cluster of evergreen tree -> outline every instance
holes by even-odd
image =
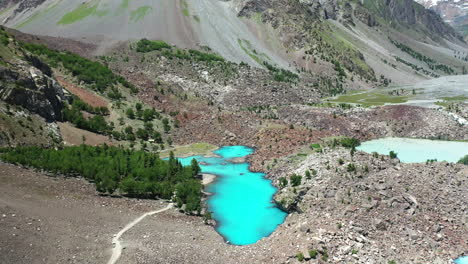
[[[46,56],[52,67],[56,67],[60,64],[79,80],[89,85],[98,91],[103,92],[112,88],[115,84],[120,83],[125,87],[130,89],[132,92],[136,92],[136,88],[123,77],[115,74],[108,68],[100,63],[86,59],[70,52],[61,52],[49,49],[43,45],[28,43],[22,43],[22,46],[29,51],[37,55]],[[110,91],[113,93],[116,91]]]
[[[141,40],[137,42],[137,46],[136,48],[137,52],[144,53],[150,52],[152,51],[166,49],[170,49],[171,47],[170,45],[163,41],[151,41],[147,39],[141,39]]]
[[[458,161],[458,163],[466,165],[468,165],[468,155],[466,155]]]
[[[108,134],[112,132],[112,128],[105,120],[103,116],[109,113],[109,110],[105,107],[99,107],[95,108],[77,98],[76,97],[70,107],[65,107],[62,112],[64,121],[70,122],[80,129],[82,129],[101,134]],[[95,114],[92,118],[85,118],[82,112],[83,111]]]
[[[195,158],[189,166],[184,166],[171,154],[167,161],[160,159],[158,155],[142,151],[137,151],[116,147],[110,147],[106,145],[95,147],[82,145],[71,147],[65,147],[61,149],[46,149],[39,147],[24,147],[5,149],[0,149],[0,157],[3,161],[41,169],[51,172],[69,175],[79,175],[95,183],[98,192],[112,194],[118,191],[131,197],[150,198],[174,199],[178,206],[186,205],[186,212],[201,212],[201,205],[202,185],[196,177],[200,172],[200,168]]]
[[[138,41],[136,45],[136,51],[142,53],[146,53],[154,51],[162,51],[162,55],[170,59],[175,58],[186,60],[200,61],[209,62],[225,62],[224,58],[216,54],[203,52],[201,51],[191,49],[189,50],[185,50],[173,47],[163,41],[152,41],[145,39],[141,39],[143,40]]]
[[[274,80],[280,82],[287,82],[294,83],[298,81],[300,76],[288,70],[278,68],[272,65],[265,61],[263,63],[265,67],[269,70],[272,75]]]
[[[393,44],[398,48],[404,52],[405,52],[414,58],[424,62],[428,65],[431,70],[437,70],[445,72],[447,74],[453,74],[454,70],[450,67],[446,65],[437,63],[436,61],[414,50],[410,47],[402,43],[400,43],[389,38],[392,44]]]
[[[129,108],[126,110],[126,114],[128,118],[133,119],[138,118],[136,119],[142,120],[146,122],[154,120],[155,118],[160,119],[161,117],[160,113],[159,113],[153,108],[151,108],[143,109],[143,105],[140,103],[136,103],[135,106],[135,110],[132,109],[134,108]]]
[[[83,101],[76,96],[74,96],[72,105],[76,108],[83,111],[94,114],[107,115],[110,113],[108,108],[104,106],[96,107],[94,107]]]

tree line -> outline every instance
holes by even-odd
[[[154,199],[158,198],[165,199],[173,199],[179,207],[185,206],[186,212],[201,212],[201,206],[202,184],[196,177],[201,171],[195,158],[189,166],[183,166],[171,153],[168,161],[160,159],[157,154],[142,151],[138,151],[105,145],[96,147],[83,145],[80,146],[64,147],[60,149],[47,149],[39,147],[24,147],[0,149],[0,159],[6,162],[27,166],[52,172],[74,176],[80,175],[94,183],[98,192],[110,194],[118,193],[133,197]]]
[[[60,64],[79,80],[89,85],[94,89],[101,92],[108,91],[112,94],[116,93],[112,88],[118,83],[122,84],[124,87],[129,88],[134,94],[137,91],[135,86],[130,83],[124,78],[121,76],[114,74],[109,68],[98,62],[89,60],[78,55],[67,51],[61,52],[49,49],[43,45],[28,43],[22,43],[22,47],[34,54],[39,55],[46,56],[49,62],[52,67],[58,67]]]

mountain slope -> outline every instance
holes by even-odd
[[[309,0],[294,1],[234,0],[227,1],[215,0],[172,1],[93,0],[82,2],[67,0],[31,0],[21,3],[11,0],[5,4],[0,14],[0,20],[5,25],[31,34],[66,37],[99,45],[98,54],[102,54],[117,43],[128,40],[132,41],[143,38],[163,40],[183,48],[201,48],[206,45],[228,60],[236,62],[246,62],[253,66],[264,67],[264,62],[291,70],[328,76],[333,72],[343,80],[345,88],[372,87],[380,85],[413,83],[418,81],[443,75],[462,73],[468,48],[453,29],[442,21],[435,13],[426,9],[412,0],[367,0],[363,1],[347,0],[335,0],[331,1]],[[435,60],[430,64],[407,52],[401,51],[401,43],[418,53]]]
[[[199,45],[209,46],[230,60],[238,62],[245,61],[255,65],[255,61],[243,51],[238,43],[238,39],[247,39],[257,50],[261,50],[276,63],[287,67],[286,63],[273,52],[265,48],[263,43],[259,43],[244,24],[240,23],[234,13],[230,11],[228,3],[215,0],[204,1],[200,0],[188,2],[184,0],[173,1],[153,0],[138,1],[122,0],[95,0],[86,2],[66,0],[46,1],[34,8],[20,8],[20,4],[11,4],[9,9],[0,18],[6,26],[18,29],[25,32],[43,35],[58,36],[79,39],[89,42],[100,43],[106,42],[106,47],[119,41],[145,38],[152,39],[161,39],[184,48],[193,48]]]

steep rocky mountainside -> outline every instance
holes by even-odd
[[[264,68],[266,63],[297,72],[308,72],[327,77],[333,72],[344,80],[344,89],[368,88],[385,83],[406,84],[443,75],[462,73],[468,48],[453,29],[447,25],[433,12],[410,0],[371,1],[341,0],[326,1],[312,0],[291,1],[237,0],[223,1],[219,0],[169,1],[102,1],[96,0],[84,3],[67,0],[54,1],[27,1],[27,8],[11,0],[0,13],[1,23],[24,32],[40,35],[70,38],[90,43],[99,47],[94,52],[100,56],[122,41],[145,38],[163,40],[182,48],[199,48],[208,47],[228,60],[238,63],[245,62],[255,67]],[[430,65],[417,53],[433,60]],[[411,49],[401,48],[400,42]]]
[[[463,36],[467,39],[468,35],[468,1],[464,0],[448,0],[444,1],[440,1],[434,4],[427,6],[427,8],[431,9],[442,17],[444,21],[451,25]]]
[[[26,144],[51,144],[55,141],[60,138],[57,128],[52,122],[62,119],[62,111],[65,98],[62,87],[56,81],[52,76],[52,71],[50,67],[38,58],[21,49],[16,41],[11,35],[0,29],[0,114],[1,118],[0,141],[1,146],[7,145]]]
[[[437,40],[441,38],[452,39],[460,39],[460,36],[449,25],[444,23],[442,19],[436,14],[433,11],[425,9],[420,5],[411,0],[402,0],[404,1],[394,0],[387,1],[379,0],[375,1],[367,0],[363,4],[375,13],[379,14],[383,17],[390,23],[394,23],[406,26],[413,30],[421,30],[430,37]]]
[[[139,40],[145,32],[140,29],[133,38],[125,34],[143,24],[151,31],[153,23],[143,23],[145,17],[122,29],[121,42],[103,48],[102,41],[82,39],[88,42],[52,37],[57,35],[85,38],[84,31],[111,29],[98,1],[91,2],[92,14],[70,25],[55,25],[64,15],[53,7],[69,10],[68,1],[57,1],[59,6],[51,7],[55,17],[34,16],[33,10],[25,11],[15,19],[10,11],[5,12],[11,21],[30,20],[19,28],[27,31],[50,30],[47,37],[0,30],[0,146],[43,145],[52,146],[109,144],[168,156],[169,150],[189,155],[206,154],[220,145],[247,145],[255,148],[255,153],[248,157],[252,170],[265,172],[279,190],[274,200],[290,212],[285,222],[270,236],[248,247],[235,247],[225,242],[200,216],[187,216],[173,209],[170,213],[147,218],[124,238],[129,245],[121,259],[124,263],[447,263],[466,251],[466,166],[435,161],[427,164],[403,164],[385,155],[372,155],[328,144],[348,136],[360,140],[394,136],[468,141],[468,126],[446,111],[409,105],[362,105],[327,101],[323,97],[345,92],[344,89],[412,82],[447,74],[462,73],[467,50],[454,34],[432,38],[424,32],[445,26],[426,26],[423,13],[405,16],[395,13],[406,1],[375,2],[376,5],[388,4],[388,18],[372,11],[376,6],[356,1],[204,1],[215,5],[207,11],[236,10],[226,33],[229,46],[220,45],[218,36],[212,36],[215,45],[172,45],[162,41]],[[125,224],[150,209],[155,201],[98,195],[81,181],[44,177],[27,169],[2,164],[7,201],[1,239],[9,263],[24,263],[26,258],[92,263],[108,257],[112,235]],[[186,5],[182,20],[192,19],[201,25],[217,15],[192,13],[191,5],[202,4],[194,0]],[[409,94],[422,91],[404,87],[390,92],[384,88],[377,97],[397,99],[411,98]],[[164,2],[171,12],[184,10],[184,2]],[[189,40],[187,30],[158,36],[185,36],[175,42]],[[289,183],[293,175],[305,175],[296,187]],[[55,217],[56,212],[65,207],[70,214],[65,217]],[[223,56],[240,52],[237,63]],[[25,199],[35,201],[31,207],[16,203]],[[131,11],[123,9],[121,16],[131,20]],[[82,234],[83,239],[67,240],[72,234]],[[236,28],[248,35],[228,35]],[[42,221],[29,221],[37,211]],[[265,52],[278,51],[278,59]],[[466,103],[460,114],[466,118]],[[100,226],[104,219],[109,219],[104,229]],[[405,20],[394,25],[397,16]],[[137,1],[122,1],[133,6]]]
[[[26,56],[25,58],[32,64],[23,64],[11,65],[11,67],[6,67],[0,66],[0,81],[1,88],[0,95],[0,99],[10,104],[23,107],[45,118],[50,121],[61,119],[61,111],[63,106],[62,102],[64,98],[62,87],[50,76],[51,72],[50,68],[35,57]],[[43,67],[43,71],[35,67]]]

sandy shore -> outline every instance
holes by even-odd
[[[202,174],[203,177],[202,182],[203,185],[208,185],[215,181],[216,175],[208,174]]]

